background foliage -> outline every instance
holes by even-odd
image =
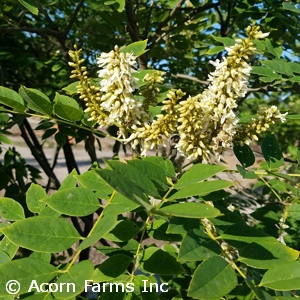
[[[0,117],[0,139],[3,160],[0,165],[1,179],[0,185],[5,197],[0,198],[1,236],[0,251],[0,298],[15,299],[5,291],[5,283],[11,279],[20,280],[22,299],[79,299],[90,297],[82,292],[84,280],[92,279],[96,282],[134,282],[135,293],[98,293],[100,299],[213,299],[282,299],[300,296],[299,254],[299,114],[299,7],[296,1],[132,1],[27,1],[5,0],[0,3],[0,101],[3,105]],[[258,53],[251,63],[253,67],[249,93],[240,102],[241,117],[246,120],[257,111],[260,104],[276,105],[283,111],[289,111],[290,117],[286,123],[267,133],[258,148],[264,159],[258,167],[253,168],[254,158],[252,150],[247,147],[235,147],[235,153],[241,164],[234,171],[219,165],[195,165],[188,171],[162,157],[135,159],[124,164],[116,160],[106,161],[106,169],[100,169],[96,162],[101,155],[95,146],[103,135],[89,123],[83,113],[83,105],[77,97],[71,84],[68,52],[75,43],[82,48],[90,77],[97,77],[96,58],[101,52],[108,52],[116,45],[122,46],[147,39],[148,52],[138,58],[141,71],[149,66],[166,72],[167,88],[173,87],[180,88],[192,96],[200,92],[207,86],[207,75],[213,69],[208,61],[222,58],[224,47],[230,45],[231,39],[243,36],[245,29],[253,21],[261,25],[262,32],[271,32],[267,39],[257,43]],[[53,167],[49,165],[42,144],[34,132],[39,129],[44,131],[43,140],[54,135],[59,149],[63,148],[69,175],[62,183],[58,180]],[[44,188],[37,184],[39,172],[27,163],[14,148],[7,149],[10,128],[14,125],[19,126],[23,138],[50,181]],[[76,282],[75,293],[26,293],[31,279],[36,279],[40,282]],[[80,175],[69,139],[71,135],[77,142],[84,141],[86,150],[93,164],[90,171]],[[158,294],[141,292],[142,280],[168,283],[170,292]],[[238,172],[251,183],[251,190],[244,187],[237,189],[236,184],[219,178],[221,172],[231,173]],[[89,249],[100,239],[97,250],[106,257],[105,263],[94,266],[89,259]],[[43,118],[37,129],[33,129],[28,121],[29,115],[39,115]],[[144,246],[147,237],[163,242]],[[46,195],[50,187],[58,191],[50,196]],[[116,142],[113,154],[117,154],[120,145]],[[116,130],[110,127],[110,132],[113,136]],[[226,208],[233,204],[233,212]]]

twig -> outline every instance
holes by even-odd
[[[173,9],[170,13],[168,17],[162,22],[159,25],[155,31],[156,32],[153,32],[150,38],[150,40],[153,40],[161,31],[168,23],[173,17],[175,14],[181,7],[185,1],[186,0],[179,0]]]
[[[143,38],[146,38],[148,36],[149,30],[151,19],[151,17],[153,9],[154,4],[154,0],[151,0],[151,2],[148,15],[145,23],[145,28],[143,32]]]
[[[93,133],[92,132],[88,132],[87,135],[86,143],[88,144],[88,148],[87,151],[89,155],[92,162],[97,162],[97,156],[95,148],[95,137]]]
[[[24,32],[22,31],[28,32],[35,33],[42,36],[47,35],[51,35],[57,37],[58,37],[58,33],[56,31],[49,29],[42,28],[26,27],[17,27],[7,26],[3,26],[1,27],[0,28],[0,34],[6,33],[17,32]]]
[[[47,12],[43,7],[39,1],[35,1],[37,6],[38,6],[39,11],[44,15],[48,23],[52,29],[53,30],[58,33],[59,31],[57,24],[54,22],[53,21],[50,17]]]
[[[133,4],[131,0],[126,0],[125,9],[126,14],[128,23],[128,29],[132,42],[136,42],[141,40],[138,27],[135,13],[133,8]],[[146,54],[143,54],[138,58],[139,64],[140,69],[143,70],[147,69],[147,67],[148,59]]]
[[[161,32],[164,26],[166,26],[167,22],[161,27],[162,26],[161,25],[156,29],[154,33],[148,40],[149,44],[150,43],[148,47],[151,48],[156,44],[163,38],[176,28],[178,26],[173,26],[166,31],[165,31],[160,35]],[[183,19],[184,20],[176,25],[181,25],[185,23],[186,21],[190,20],[195,16],[204,11],[212,8],[216,8],[219,4],[219,2],[212,4],[207,4],[197,8],[191,11],[191,13],[187,15],[187,17]],[[158,29],[158,28],[162,28],[159,30]],[[163,24],[165,22],[164,20]]]
[[[182,74],[177,73],[179,74],[174,75],[176,74],[171,74],[171,77],[176,78],[181,78],[193,81],[206,85],[207,85],[210,83],[207,81],[200,80],[196,77],[188,75]]]
[[[209,81],[206,81],[200,80],[196,77],[184,74],[183,74],[177,73],[179,74],[171,74],[171,77],[176,78],[181,78],[193,81],[200,83],[204,85],[208,85],[209,83]],[[247,88],[247,92],[249,93],[254,92],[264,92],[268,91],[271,86],[270,84],[264,86],[256,88]]]
[[[70,174],[74,168],[79,175],[80,173],[80,172],[76,161],[70,144],[68,138],[68,136],[66,136],[66,142],[63,147],[64,154],[68,171]]]
[[[76,7],[72,16],[71,17],[71,18],[62,35],[65,39],[66,39],[69,32],[71,28],[76,20],[78,14],[81,8],[82,8],[85,1],[83,0],[81,0]]]
[[[51,166],[51,168],[53,171],[56,165],[59,154],[59,152],[61,148],[60,146],[57,146],[55,150],[54,157],[53,155],[53,160]],[[49,191],[51,182],[49,178],[48,181],[48,182],[45,189],[46,189],[46,193],[47,192]]]
[[[32,154],[51,181],[55,184],[56,189],[60,188],[60,183],[55,175],[48,162],[45,158],[44,151],[40,152],[38,148],[35,147],[35,146],[30,139],[26,131],[24,124],[20,124],[19,126],[21,133],[21,135],[31,151]]]

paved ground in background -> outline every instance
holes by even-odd
[[[13,135],[8,137],[13,141],[13,145],[4,145],[3,148],[14,147],[25,159],[27,163],[41,170],[39,165],[32,155],[30,150],[26,145],[23,139],[20,135],[20,131],[17,125],[11,129]],[[71,145],[80,171],[82,173],[89,169],[91,162],[89,157],[84,148],[84,143]],[[35,131],[41,143],[44,143],[44,150],[50,164],[51,165],[55,153],[56,145],[54,138],[50,138],[45,141],[41,141],[42,131]],[[102,151],[97,151],[98,162],[102,163],[101,158],[112,159],[112,149],[114,142],[113,140],[106,138],[101,140]],[[63,150],[61,148],[55,169],[55,173],[60,182],[68,175],[68,171],[65,162]],[[224,156],[224,160],[229,168],[235,170],[238,162],[232,151],[227,151]],[[249,185],[249,180],[245,181],[237,173],[234,177],[223,174],[221,178],[233,180],[241,184],[245,183],[245,184]],[[129,150],[126,156],[122,149],[120,152],[120,159],[130,159],[132,155]],[[34,118],[30,118],[30,123],[33,129],[39,124],[39,120]],[[44,186],[47,182],[47,176],[42,172],[43,179],[41,183]],[[0,161],[3,161],[3,153],[0,156]]]

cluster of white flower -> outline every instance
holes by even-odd
[[[134,75],[136,71],[134,67],[136,64],[136,58],[138,58],[131,53],[122,53],[117,45],[114,49],[108,53],[102,53],[97,61],[100,68],[101,68],[97,75],[101,78],[100,84],[101,86],[100,91],[103,93],[100,100],[100,105],[108,114],[107,125],[111,125],[116,122],[120,124],[127,124],[127,126],[131,126],[134,124],[141,125],[141,122],[149,120],[148,114],[142,109],[142,102],[141,102],[134,98],[133,92],[139,88],[138,82]]]
[[[255,50],[253,38],[259,38],[267,36],[269,34],[262,34],[257,26],[249,27],[247,29],[248,38],[235,40],[237,43],[231,47],[227,47],[228,56],[223,58],[222,62],[218,60],[210,63],[215,66],[215,71],[210,74],[208,80],[210,83],[207,89],[200,95],[190,98],[186,101],[180,102],[180,109],[181,115],[178,120],[181,124],[178,128],[179,134],[181,138],[177,146],[180,151],[190,159],[196,159],[200,158],[203,162],[207,160],[210,152],[213,152],[219,160],[224,150],[233,146],[233,140],[237,129],[237,125],[239,120],[234,110],[237,106],[236,100],[246,95],[248,79],[250,75],[251,67],[247,62],[249,55],[253,54]]]
[[[176,147],[186,158],[194,160],[207,161],[211,153],[216,155],[219,160],[225,150],[232,147],[234,142],[246,143],[258,139],[256,135],[266,130],[270,124],[277,120],[284,121],[285,114],[280,114],[276,106],[259,111],[257,118],[246,128],[238,124],[239,120],[235,111],[237,107],[236,99],[246,95],[251,68],[248,62],[250,55],[255,54],[255,46],[252,40],[266,37],[269,33],[262,33],[256,25],[246,28],[247,37],[243,39],[237,39],[235,45],[226,48],[228,55],[222,59],[210,62],[216,69],[208,75],[209,86],[200,94],[193,97],[189,96],[185,101],[180,99],[185,95],[181,90],[169,91],[167,98],[163,102],[162,112],[153,121],[149,112],[149,105],[156,105],[160,89],[159,85],[163,82],[163,72],[155,71],[146,74],[143,84],[140,88],[136,77],[136,57],[131,53],[121,52],[118,46],[108,53],[102,53],[97,62],[99,67],[100,89],[88,85],[87,73],[84,67],[79,67],[82,62],[79,57],[80,50],[69,52],[74,61],[70,65],[74,67],[72,76],[81,79],[77,89],[88,106],[85,111],[91,113],[90,120],[95,120],[101,127],[116,124],[119,128],[119,136],[123,138],[124,142],[132,142],[133,147],[140,146],[142,155],[146,155],[147,150],[152,149],[158,145],[164,145],[164,139],[175,133],[180,137]]]

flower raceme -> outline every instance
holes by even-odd
[[[181,115],[178,120],[181,124],[178,128],[179,134],[181,138],[177,146],[189,159],[200,159],[206,162],[212,152],[220,159],[224,150],[233,146],[233,141],[238,129],[238,124],[239,120],[235,111],[237,107],[236,99],[244,97],[247,91],[247,85],[250,74],[251,68],[248,62],[250,55],[254,54],[255,50],[253,39],[263,38],[268,35],[261,32],[258,26],[249,26],[246,31],[248,37],[244,39],[237,39],[234,46],[226,48],[228,55],[222,61],[218,60],[210,63],[215,67],[215,71],[210,74],[208,80],[210,83],[207,89],[201,94],[195,97],[190,97],[187,101],[183,101],[179,104],[179,108]]]
[[[235,140],[241,145],[247,144],[248,145],[253,141],[258,141],[258,136],[269,129],[270,124],[275,124],[279,119],[282,123],[286,121],[285,117],[288,113],[281,114],[277,107],[274,105],[269,108],[261,107],[257,114],[257,118],[252,118],[252,123],[245,125],[239,125],[239,129],[237,134]]]
[[[70,57],[74,60],[70,64],[74,69],[71,77],[80,79],[77,90],[87,107],[85,111],[90,113],[90,120],[95,120],[101,127],[116,124],[119,128],[119,136],[126,143],[130,142],[133,148],[139,146],[142,155],[146,155],[147,151],[155,148],[159,145],[165,145],[165,138],[169,138],[173,134],[178,134],[180,139],[176,147],[188,159],[203,161],[207,161],[210,155],[214,153],[219,160],[225,150],[232,147],[234,142],[244,143],[248,144],[252,141],[258,139],[257,135],[267,130],[268,126],[278,120],[285,121],[285,114],[280,114],[276,106],[266,109],[261,109],[257,119],[253,119],[251,124],[244,126],[239,125],[239,119],[236,112],[237,106],[237,99],[246,95],[251,68],[248,62],[250,56],[254,54],[256,49],[253,40],[266,37],[269,33],[262,33],[256,25],[246,28],[247,37],[243,39],[237,39],[235,45],[226,48],[228,55],[221,60],[210,62],[216,69],[208,76],[209,85],[201,94],[181,99],[186,95],[180,90],[169,90],[166,99],[162,101],[161,113],[153,117],[149,111],[149,107],[157,105],[157,99],[160,93],[160,87],[163,82],[163,72],[149,70],[143,78],[143,83],[140,87],[136,75],[136,56],[132,53],[125,53],[116,46],[110,53],[102,53],[97,61],[99,68],[100,88],[90,84],[85,67],[80,66],[84,60],[79,58],[80,50],[70,51]]]
[[[114,49],[108,53],[102,53],[97,61],[100,68],[101,68],[97,75],[101,78],[100,84],[101,86],[100,90],[102,94],[100,101],[100,105],[108,114],[108,125],[114,124],[115,121],[121,124],[135,125],[139,125],[149,120],[148,115],[142,108],[142,102],[136,99],[133,94],[139,87],[138,82],[134,75],[137,72],[134,67],[136,64],[136,57],[131,53],[122,53],[117,45]]]

